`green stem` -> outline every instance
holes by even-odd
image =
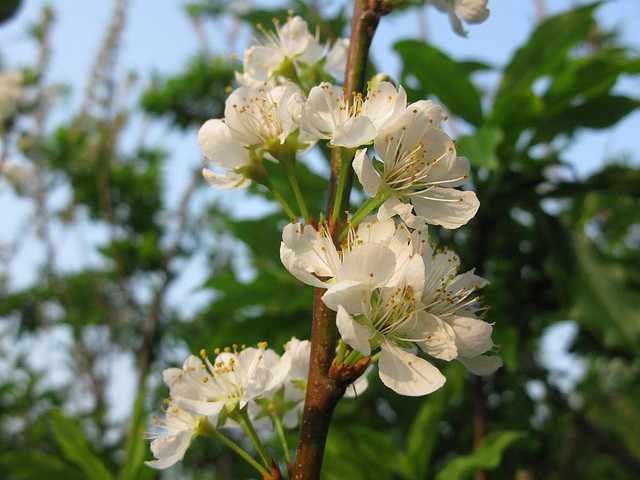
[[[222,434],[218,429],[212,428],[207,432],[213,437],[220,441],[232,450],[246,461],[258,471],[261,475],[268,474],[267,470],[261,465],[244,450],[238,445],[234,442]]]
[[[346,354],[347,347],[346,343],[344,341],[340,340],[339,342],[339,346],[338,351],[336,357],[336,366],[338,366],[342,364],[344,360],[345,352]]]
[[[332,208],[330,222],[332,223],[336,221],[342,213],[341,211],[342,207],[343,197],[347,197],[346,191],[348,183],[350,187],[351,177],[351,164],[355,153],[355,149],[341,148],[339,150],[340,163],[339,168],[338,185],[335,194],[335,201]]]
[[[293,164],[283,164],[285,168],[287,175],[297,202],[301,212],[302,216],[306,223],[308,223],[310,219],[310,216],[303,196],[302,195]]]
[[[381,353],[381,351],[380,351],[375,354],[371,356],[370,363],[371,364],[372,364],[378,361],[380,357]]]
[[[381,189],[375,197],[372,197],[364,201],[360,207],[352,217],[350,223],[353,228],[357,227],[368,214],[390,197],[391,193],[390,191]],[[349,227],[347,225],[340,233],[339,239],[345,238]]]
[[[279,192],[273,185],[269,184],[267,186],[273,195],[279,202],[282,206],[285,212],[290,218],[294,222],[298,220],[297,216],[293,210]]]
[[[284,452],[286,461],[291,464],[293,463],[290,453],[289,448],[281,418],[277,416],[272,417],[272,418],[276,427]]]
[[[245,409],[240,409],[230,417],[239,423],[256,448],[263,462],[265,467],[270,468],[270,461],[265,448],[256,431]]]

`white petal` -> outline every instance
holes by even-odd
[[[369,340],[374,336],[375,332],[371,327],[360,324],[353,319],[342,306],[339,306],[336,318],[336,324],[343,341],[359,352],[366,356],[370,354],[371,350]]]
[[[278,35],[280,39],[280,47],[287,57],[291,58],[298,54],[302,53],[307,47],[309,40],[308,24],[299,16],[295,16],[287,21],[281,28],[276,27]]]
[[[248,187],[252,181],[242,176],[244,175],[237,174],[231,171],[228,171],[223,175],[218,174],[208,169],[202,169],[203,176],[208,183],[213,187],[232,190],[233,189],[238,189]]]
[[[445,114],[443,107],[430,100],[420,100],[413,103],[408,106],[407,110],[412,112],[415,110],[419,110],[425,115],[427,123],[435,127],[441,125],[444,120]]]
[[[361,240],[366,243],[379,243],[384,245],[393,237],[396,232],[396,226],[393,219],[379,220],[371,216],[365,219],[358,227],[356,232],[359,240]]]
[[[248,150],[233,137],[227,124],[219,119],[214,119],[206,121],[198,132],[198,144],[205,157],[214,165],[229,169],[233,169],[249,165],[250,161],[249,157]]]
[[[361,116],[349,118],[335,128],[331,142],[335,146],[340,146],[348,148],[356,148],[371,142],[377,134],[377,129],[369,118]]]
[[[281,358],[281,364],[286,365],[288,364],[287,379],[293,381],[307,381],[310,359],[310,342],[306,340],[301,341],[293,337],[286,345],[286,349]],[[279,372],[276,368],[271,370],[274,371],[274,379],[279,378]]]
[[[421,396],[431,393],[444,385],[446,379],[438,369],[425,360],[388,343],[383,344],[379,364],[379,376],[385,385],[401,395],[412,396]]]
[[[350,280],[358,282],[364,285],[369,285],[373,287],[383,285],[391,278],[395,271],[396,257],[393,251],[386,247],[375,243],[363,243],[349,253],[344,260],[339,270],[337,277],[339,281]]]
[[[224,401],[204,401],[178,396],[172,396],[173,402],[182,409],[190,413],[211,417],[217,417],[224,406]]]
[[[467,182],[469,177],[470,165],[468,159],[465,157],[458,157],[452,156],[450,159],[444,159],[439,161],[429,169],[429,182],[444,187],[454,187],[462,185]]]
[[[425,218],[428,223],[440,225],[446,228],[453,229],[465,224],[474,217],[479,207],[479,202],[474,192],[468,191],[461,191],[453,189],[436,187],[417,194],[411,197],[411,201],[418,215]]]
[[[419,324],[417,328],[417,334],[425,340],[416,343],[422,350],[432,356],[446,361],[450,361],[458,357],[458,351],[455,342],[455,333],[452,328],[434,315],[421,313],[419,316]]]
[[[300,409],[296,408],[287,411],[283,418],[283,425],[288,429],[292,429],[296,427],[299,423],[300,413]]]
[[[151,443],[150,447],[153,454],[158,460],[145,462],[146,465],[156,469],[164,469],[169,467],[182,460],[191,441],[194,432],[190,430],[186,430],[173,435],[169,435],[154,439]]]
[[[381,82],[368,92],[369,99],[365,102],[362,108],[362,115],[368,117],[372,122],[376,129],[381,129],[386,125],[394,122],[396,117],[403,113],[406,107],[406,93],[401,86],[397,92],[395,86],[389,82]]]
[[[467,32],[465,31],[461,21],[459,17],[452,11],[449,13],[449,17],[450,23],[454,31],[461,36],[467,37]]]
[[[503,364],[502,358],[492,355],[480,355],[472,358],[460,357],[457,359],[473,374],[482,376],[491,374],[504,365]]]
[[[400,216],[403,220],[406,217],[412,216],[413,205],[401,202],[396,196],[390,198],[382,204],[379,208],[377,216],[381,220],[388,219],[396,215]]]
[[[328,285],[328,289],[322,297],[323,301],[331,310],[338,311],[338,306],[343,306],[347,312],[356,315],[365,313],[363,306],[370,301],[371,295],[371,289],[357,281],[349,280],[345,280],[334,284]]]
[[[324,288],[325,284],[307,270],[308,264],[301,260],[297,254],[282,241],[280,251],[280,257],[283,264],[288,271],[296,278],[305,284],[317,287]]]
[[[366,149],[361,149],[356,152],[352,165],[355,172],[365,192],[371,197],[375,197],[379,189],[381,183],[381,179],[375,170],[370,160],[366,154]]]
[[[460,356],[469,357],[475,357],[489,350],[493,347],[493,342],[491,338],[492,332],[492,326],[486,322],[475,318],[460,316],[455,316],[452,321],[447,321],[452,327],[456,335],[456,344]]]
[[[304,226],[298,223],[290,223],[283,230],[283,240],[281,244],[280,255],[284,266],[297,278],[303,282],[314,286],[323,287],[324,283],[319,280],[313,275],[332,278],[336,276],[340,260],[331,239],[323,238],[321,234],[310,225]]]
[[[338,38],[328,53],[324,69],[332,75],[336,77],[343,77],[345,73],[347,59],[347,55],[350,41],[346,38]]]
[[[163,371],[163,379],[166,385],[171,387],[172,383],[178,379],[183,373],[183,369],[172,367],[174,368],[168,368]]]

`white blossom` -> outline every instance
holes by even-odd
[[[299,223],[291,223],[284,227],[280,252],[281,260],[286,268],[297,278],[304,283],[321,288],[330,288],[341,282],[361,282],[376,286],[398,283],[405,273],[408,256],[404,253],[412,248],[406,241],[408,231],[403,227],[397,230],[393,219],[382,220],[368,219],[360,224],[356,229],[350,228],[348,235],[338,251],[334,245],[325,223],[321,223],[317,230],[311,225],[304,226]]]
[[[293,109],[294,117],[299,124],[302,131],[306,132],[314,139],[329,139],[332,146],[340,146],[350,148],[354,148],[370,143],[386,124],[393,123],[396,117],[403,112],[406,106],[406,94],[401,85],[398,91],[390,82],[382,82],[367,91],[365,95],[358,93],[345,100],[343,88],[325,82],[311,89],[306,100],[300,94],[297,109]]]
[[[191,354],[185,362],[182,369],[172,368],[164,371],[165,382],[169,385],[171,397],[176,405],[195,414],[207,416],[214,425],[218,423],[218,417],[224,408],[227,414],[242,408],[261,394],[275,387],[274,383],[282,380],[275,378],[271,368],[277,364],[280,358],[272,349],[266,349],[266,344],[260,344],[257,348],[220,352],[212,363],[203,351],[201,352],[203,360]]]
[[[387,199],[380,209],[378,216],[382,219],[398,214],[411,226],[423,222],[440,225],[446,228],[456,228],[468,222],[478,210],[479,202],[474,192],[454,189],[468,181],[470,168],[469,161],[464,157],[458,157],[452,139],[439,127],[444,117],[443,108],[430,101],[420,101],[408,106],[393,125],[379,134],[374,141],[375,152],[380,158],[374,158],[373,163],[367,156],[366,148],[358,150],[354,158],[353,167],[366,193],[370,196],[382,195]],[[412,219],[411,207],[401,200],[409,200],[419,219]]]
[[[291,118],[287,105],[292,96],[299,94],[300,90],[295,84],[290,83],[272,88],[264,87],[256,88],[242,87],[232,92],[226,100],[224,119],[213,119],[206,122],[201,128],[198,135],[199,145],[209,165],[221,169],[223,173],[218,173],[208,168],[203,170],[203,176],[212,186],[228,189],[242,188],[248,186],[256,173],[254,162],[259,162],[262,154],[251,154],[252,150],[266,151],[274,144],[284,144],[291,133],[299,128]],[[295,150],[304,150],[313,144],[304,136],[299,136],[291,146]]]
[[[317,65],[326,58],[324,70],[335,76],[344,74],[346,63],[346,53],[345,42],[348,49],[348,40],[338,39],[331,49],[319,43],[318,35],[313,35],[309,32],[307,24],[299,15],[288,19],[282,26],[274,19],[275,33],[264,31],[264,43],[250,47],[245,52],[243,60],[243,73],[236,72],[236,79],[240,85],[252,87],[260,86],[270,83],[282,83],[295,76],[300,76],[305,68]]]

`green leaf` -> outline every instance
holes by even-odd
[[[494,126],[482,125],[474,135],[466,136],[459,138],[457,142],[460,148],[458,153],[468,158],[473,167],[484,167],[490,169],[494,169],[498,167],[498,158],[496,154],[496,149],[502,140],[503,136],[502,131],[498,128]]]
[[[516,129],[516,134],[527,127],[527,122],[537,114],[543,111],[541,103],[533,94],[532,85],[536,79],[553,73],[564,68],[567,53],[573,46],[586,39],[593,22],[593,12],[598,4],[591,4],[548,19],[540,23],[525,45],[519,49],[505,69],[503,78],[495,97],[492,119],[505,128]]]
[[[87,474],[88,478],[99,480],[110,480],[112,476],[101,460],[94,454],[89,445],[79,424],[73,419],[66,417],[60,410],[53,410],[50,414],[55,440],[66,458]]]
[[[526,433],[519,431],[502,431],[500,432],[495,432],[485,437],[480,448],[471,454],[457,457],[438,473],[435,480],[462,480],[472,478],[473,473],[478,470],[489,470],[495,468],[500,465],[502,456],[505,449],[515,442],[526,437]]]
[[[57,457],[35,450],[30,450],[24,449],[3,453],[0,457],[0,465],[7,468],[12,474],[19,479],[31,480],[35,479],[58,480],[85,480],[87,477],[69,465],[64,463]]]
[[[147,442],[140,432],[145,426],[147,415],[145,408],[144,400],[146,396],[146,388],[143,387],[139,393],[135,402],[134,407],[133,415],[126,443],[126,455],[118,476],[118,480],[125,480],[134,479],[141,480],[155,476],[155,472],[151,469],[144,467],[143,461],[148,451]],[[146,385],[145,381],[142,385]]]
[[[538,132],[531,142],[533,144],[543,141],[550,141],[558,135],[564,133],[571,135],[577,128],[584,127],[598,129],[610,127],[640,106],[640,101],[622,96],[615,96],[606,94],[595,98],[588,99],[576,106],[569,107],[554,115],[541,115],[537,128]]]
[[[534,80],[550,73],[564,64],[566,55],[570,48],[586,38],[593,23],[593,12],[599,3],[594,3],[547,19],[539,24],[525,45],[517,51],[505,69],[504,76],[496,96],[495,104],[497,110],[507,106],[513,93],[517,93],[531,86]]]
[[[406,452],[403,458],[403,471],[411,478],[417,480],[428,478],[429,468],[440,433],[437,427],[442,418],[449,400],[454,392],[459,392],[463,388],[466,371],[461,364],[453,363],[446,368],[445,374],[447,381],[443,388],[425,398],[420,408],[414,417],[407,434],[406,442]]]
[[[323,478],[327,480],[370,480],[372,471],[376,473],[377,478],[389,479],[393,477],[395,466],[400,453],[393,440],[387,434],[363,425],[338,425],[330,430],[325,452],[325,460],[323,466]]]
[[[574,276],[573,289],[573,305],[568,315],[587,329],[608,348],[624,348],[636,355],[640,355],[640,294],[629,286],[625,278],[624,268],[619,264],[606,261],[598,251],[592,241],[585,234],[576,234],[574,240],[578,274]]]
[[[598,96],[609,92],[613,87],[621,74],[634,74],[640,72],[640,57],[628,58],[625,50],[609,48],[597,52],[591,57],[568,60],[563,67],[554,77],[551,85],[544,95],[544,100],[548,107],[554,109],[560,104],[568,104],[576,98],[589,98]]]
[[[394,49],[399,53],[403,60],[402,78],[405,83],[408,76],[412,76],[420,82],[420,88],[412,89],[408,88],[409,93],[413,92],[421,98],[434,94],[452,113],[461,117],[476,126],[482,123],[483,117],[480,95],[471,82],[469,76],[469,68],[462,66],[439,50],[420,41],[406,40],[395,44]]]

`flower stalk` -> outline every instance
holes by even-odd
[[[240,409],[230,417],[239,423],[242,428],[254,445],[263,462],[265,467],[269,468],[271,462],[267,454],[266,450],[255,429],[245,409]]]
[[[234,442],[221,433],[218,429],[210,428],[207,433],[212,437],[219,441],[232,450],[242,458],[253,467],[262,475],[266,474],[267,470],[254,459],[253,457]]]

